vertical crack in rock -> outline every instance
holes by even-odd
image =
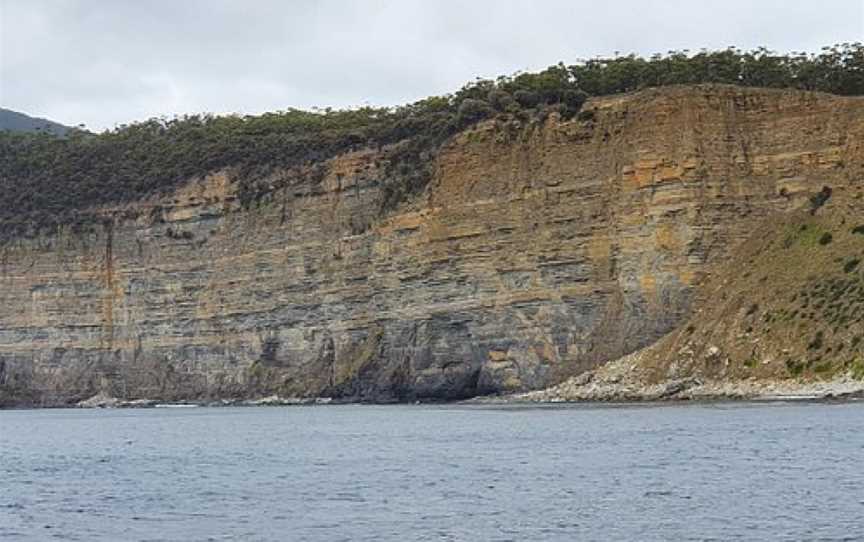
[[[114,227],[113,220],[105,220],[104,227],[105,240],[103,272],[103,288],[102,335],[100,348],[108,351],[113,350],[114,336],[114,308],[115,296],[114,257],[113,253],[114,249],[113,245],[114,241]]]

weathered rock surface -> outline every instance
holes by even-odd
[[[864,399],[864,381],[849,374],[838,374],[826,379],[814,380],[783,378],[753,378],[703,379],[695,377],[669,378],[659,381],[652,378],[642,358],[651,354],[649,347],[648,352],[637,352],[546,389],[506,396],[478,398],[478,402],[495,403],[533,403],[602,402],[716,400],[793,400]]]
[[[102,392],[112,397],[181,400],[269,397],[329,397],[374,401],[465,398],[480,394],[531,390],[556,383],[652,343],[688,316],[694,289],[709,270],[771,215],[799,207],[824,186],[846,185],[861,171],[864,135],[864,100],[819,94],[720,87],[671,87],[590,101],[578,119],[525,126],[485,123],[454,138],[437,157],[435,177],[419,197],[393,212],[383,212],[385,175],[380,153],[371,149],[342,155],[326,163],[324,178],[291,170],[279,174],[288,187],[275,189],[256,209],[241,209],[234,172],[226,171],[190,181],[172,197],[123,209],[104,209],[105,224],[85,235],[61,231],[51,237],[15,240],[0,247],[0,403],[72,403]]]

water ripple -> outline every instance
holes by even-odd
[[[860,540],[864,527],[864,469],[860,469],[864,437],[861,425],[864,404],[806,405],[737,404],[664,407],[497,409],[444,406],[176,409],[125,411],[0,411],[0,540],[172,541],[491,540]]]

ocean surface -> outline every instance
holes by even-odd
[[[0,411],[0,540],[161,541],[275,541],[714,540],[864,540],[864,404],[723,404],[659,406],[517,407],[446,406],[337,406],[115,410],[44,410]]]

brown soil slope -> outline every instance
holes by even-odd
[[[836,188],[827,203],[816,211],[804,210],[770,221],[725,264],[700,291],[693,317],[642,357],[651,381],[689,376],[717,379],[772,378],[798,377],[809,378],[831,377],[847,371],[864,378],[864,184],[864,180],[854,186]]]

